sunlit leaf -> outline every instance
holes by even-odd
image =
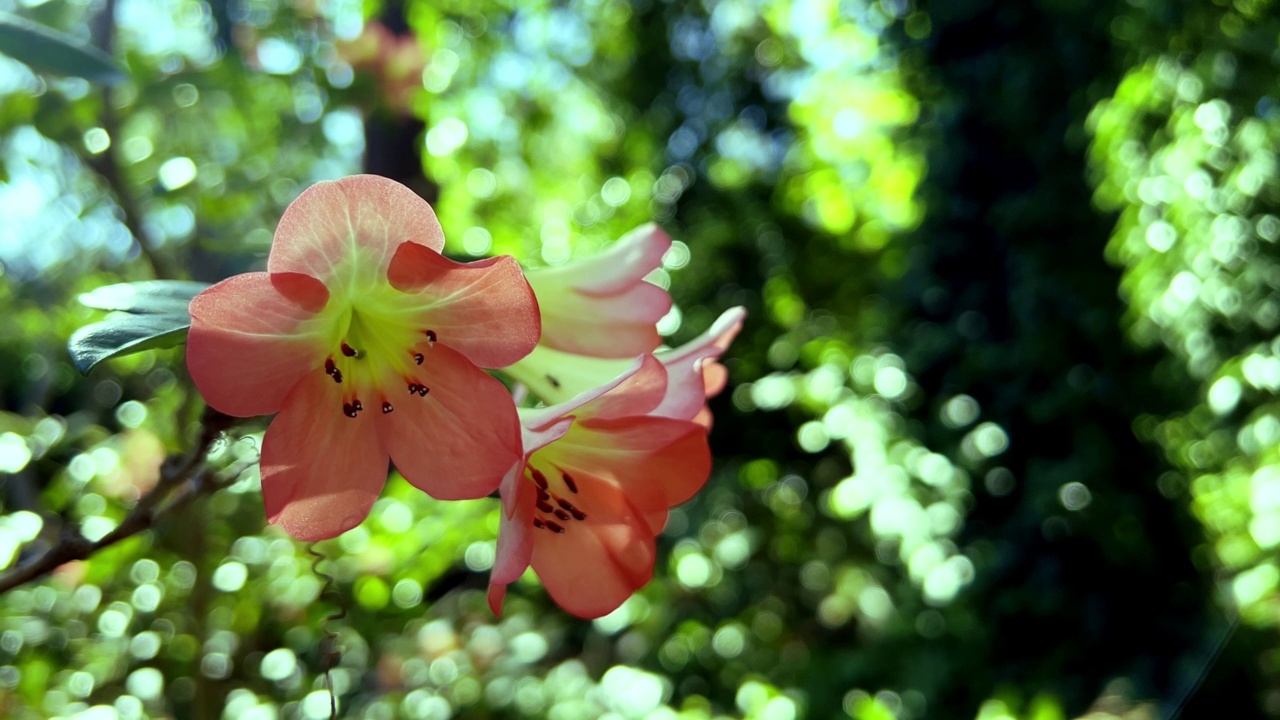
[[[78,300],[84,305],[95,309],[122,311],[138,314],[185,314],[190,300],[210,285],[193,281],[158,280],[116,284],[100,287],[79,296]]]
[[[174,347],[183,343],[190,324],[190,318],[185,311],[181,313],[170,313],[118,316],[83,327],[76,331],[69,340],[68,348],[77,369],[86,374],[102,361],[110,358],[123,356],[151,349]]]
[[[104,84],[113,85],[123,80],[126,75],[108,55],[72,36],[8,13],[0,13],[0,52],[24,63],[35,69],[56,75],[77,77]]]

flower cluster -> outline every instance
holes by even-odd
[[[432,209],[412,191],[383,177],[359,176],[313,185],[289,206],[279,223],[265,271],[234,276],[202,292],[192,303],[187,365],[197,387],[213,409],[238,417],[275,414],[262,443],[262,491],[268,519],[301,540],[333,538],[363,521],[384,485],[390,462],[413,485],[439,500],[479,498],[500,490],[502,517],[489,603],[499,613],[507,586],[532,566],[555,601],[574,615],[594,618],[612,610],[653,576],[656,540],[670,509],[690,498],[706,483],[710,470],[706,399],[724,387],[725,371],[715,361],[742,326],[742,308],[727,311],[704,335],[675,350],[660,351],[656,323],[672,307],[668,293],[643,278],[660,264],[671,240],[656,226],[641,227],[594,258],[525,274],[510,256],[459,264],[442,256],[443,233]],[[487,371],[494,370],[542,401],[519,409],[511,390]]]

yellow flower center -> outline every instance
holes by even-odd
[[[407,390],[410,396],[425,397],[429,392],[422,366],[438,337],[433,329],[421,327],[421,314],[409,295],[394,288],[383,278],[372,277],[356,262],[336,268],[325,284],[330,290],[330,300],[315,319],[327,351],[324,367],[329,378],[342,386],[342,413],[352,419],[371,406],[386,414],[395,411],[393,397]]]

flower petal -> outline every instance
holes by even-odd
[[[500,616],[502,610],[506,592],[507,585],[501,584],[495,584],[491,582],[487,595],[490,608],[495,616]]]
[[[655,325],[671,310],[672,300],[667,291],[650,283],[641,281],[621,294],[604,296],[589,295],[563,290],[553,292],[539,287],[535,289],[540,305],[543,328],[542,342],[545,346],[566,352],[605,358],[625,358],[653,351],[662,343]]]
[[[394,409],[376,416],[379,436],[397,468],[411,484],[440,500],[470,499],[483,497],[493,492],[513,465],[522,460],[519,423],[514,404],[506,388],[459,353],[441,343],[426,350],[426,360],[413,380],[428,387],[430,392],[422,397],[411,394],[391,393],[385,399]]]
[[[574,498],[588,520],[567,522],[562,534],[535,529],[532,564],[548,592],[559,606],[578,617],[595,618],[611,612],[652,578],[656,554],[654,538],[645,519],[628,501],[625,495],[612,484],[584,475],[579,478],[582,494]]]
[[[693,422],[659,417],[632,417],[628,418],[579,420],[569,432],[545,452],[554,454],[553,463],[574,475],[589,474],[616,485],[634,507],[643,512],[669,509],[693,497],[707,481],[711,468],[711,457],[705,428]]]
[[[554,404],[567,402],[582,393],[601,387],[614,381],[632,365],[632,359],[607,359],[566,353],[539,344],[528,356],[509,366],[502,368],[503,372],[529,389],[532,393],[545,402]]]
[[[323,285],[312,277],[291,273],[274,275],[258,272],[232,276],[197,295],[189,305],[192,323],[187,342],[187,366],[194,382],[210,406],[231,416],[246,417],[278,412],[295,384],[323,361],[323,340],[306,322],[323,306],[328,294]]]
[[[521,477],[519,482],[514,486],[510,494],[514,511],[510,517],[504,514],[500,521],[496,552],[495,562],[491,571],[490,584],[506,585],[516,581],[529,566],[533,552],[532,521],[535,499],[533,485]]]
[[[671,351],[657,354],[669,373],[666,395],[653,415],[683,419],[693,419],[703,410],[706,398],[719,393],[723,388],[727,378],[727,371],[715,361],[724,351],[742,328],[746,313],[743,307],[735,307],[724,312],[708,330],[693,340]]]
[[[536,291],[540,291],[544,285],[549,288],[569,287],[582,292],[598,295],[611,295],[623,292],[630,286],[640,281],[651,271],[661,267],[662,258],[671,245],[671,238],[657,225],[650,223],[634,229],[598,254],[558,266],[543,268],[529,272],[528,276]]]
[[[671,244],[669,237],[656,225],[647,225],[629,234],[600,254],[561,266],[530,271],[527,276],[538,298],[543,323],[542,344],[561,351],[604,358],[625,358],[653,351],[662,342],[654,324],[671,310],[671,297],[665,290],[642,279],[651,271],[661,266],[661,258]]]
[[[331,274],[333,268],[358,259],[362,272],[372,277],[383,277],[396,249],[406,242],[439,251],[444,245],[444,235],[434,212],[427,202],[407,187],[390,179],[372,175],[358,175],[318,183],[306,189],[288,206],[277,227],[268,261],[268,270],[273,273],[286,272],[304,273],[323,280]]]
[[[537,344],[541,326],[536,299],[517,262],[507,255],[465,264],[454,262],[427,248],[406,243],[397,250],[388,270],[388,281],[401,292],[417,294],[405,303],[417,304],[416,311],[422,313],[421,325],[436,332],[440,342],[454,348],[481,367],[500,367],[512,364],[529,353]]]
[[[573,419],[555,416],[539,426],[533,427],[524,424],[525,410],[517,409],[520,414],[523,451],[523,461],[512,467],[503,480],[500,489],[504,512],[504,517],[511,517],[515,512],[518,484],[527,484],[523,474],[530,455],[562,437],[572,427]]]
[[[341,388],[320,370],[316,370],[298,382],[264,436],[260,461],[264,502],[269,522],[280,525],[297,539],[313,541],[337,536],[362,522],[380,493],[387,477],[387,455],[378,441],[375,424],[366,412],[352,419],[343,415]]]
[[[652,356],[646,355],[635,359],[629,368],[606,383],[585,391],[566,401],[546,408],[522,409],[520,413],[523,426],[530,430],[542,430],[567,417],[614,417],[644,415],[656,407],[665,394],[665,368]],[[526,435],[525,454],[530,454],[547,443],[531,447]]]

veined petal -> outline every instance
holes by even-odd
[[[588,474],[617,486],[635,508],[644,513],[674,507],[692,498],[707,481],[711,468],[711,457],[705,428],[693,422],[659,417],[630,417],[624,418],[581,420],[547,452],[554,452],[553,464],[574,475]]]
[[[437,499],[448,500],[480,498],[494,491],[512,466],[523,459],[520,447],[520,429],[514,404],[509,393],[503,385],[443,342],[425,351],[425,361],[412,380],[430,389],[423,397],[412,393],[389,392],[384,400],[392,406],[376,416],[379,436],[397,468],[410,483]],[[378,406],[384,398],[375,398]]]
[[[616,295],[599,296],[563,290],[537,289],[543,324],[542,344],[561,351],[603,358],[625,358],[653,351],[662,343],[655,324],[671,310],[672,300],[667,291],[648,282],[638,281],[635,285]]]
[[[396,250],[403,243],[412,243],[438,252],[444,245],[444,235],[434,212],[428,203],[407,187],[387,178],[371,175],[359,175],[318,183],[306,189],[288,206],[277,227],[268,261],[268,270],[273,273],[290,272],[304,273],[323,280],[329,279],[336,267],[343,267],[365,278],[383,278]]]
[[[494,566],[491,571],[490,583],[504,586],[516,581],[529,566],[533,554],[532,520],[535,500],[533,487],[530,483],[521,481],[513,486],[511,497],[514,513],[509,517],[504,514],[500,522]]]
[[[328,294],[321,282],[309,276],[292,273],[272,274],[257,272],[233,276],[201,292],[189,304],[192,323],[188,337],[187,364],[194,383],[210,406],[230,416],[245,417],[278,412],[298,381],[323,363],[323,339],[307,322],[324,304]]]
[[[643,415],[653,410],[664,397],[666,384],[665,369],[652,355],[646,355],[635,359],[626,371],[601,386],[584,391],[566,402],[544,408],[520,410],[522,426],[531,430],[541,430],[567,417],[615,417]],[[525,454],[529,455],[547,442],[531,448],[526,435]]]
[[[686,419],[694,419],[704,407],[706,398],[714,396],[722,390],[727,379],[727,371],[715,361],[725,350],[742,328],[746,313],[743,307],[734,307],[724,312],[708,330],[693,340],[673,350],[656,354],[668,371],[667,393],[653,415]]]
[[[378,440],[374,421],[365,415],[349,419],[339,412],[342,401],[341,388],[317,369],[298,382],[264,436],[260,461],[264,502],[269,521],[280,525],[297,539],[312,541],[334,537],[362,523],[380,493],[387,477],[388,465],[387,455]]]
[[[405,304],[421,315],[416,324],[436,332],[440,342],[454,348],[481,367],[499,367],[509,365],[528,354],[537,344],[541,326],[537,302],[517,262],[509,256],[496,257],[466,264],[454,262],[425,247],[406,244],[397,250],[388,270],[388,280],[393,287],[407,294]]]
[[[671,244],[668,236],[657,226],[650,224],[633,231],[600,254],[560,266],[529,271],[528,278],[538,298],[543,325],[541,343],[547,347],[566,352],[608,358],[626,358],[653,351],[662,342],[654,324],[669,312],[672,304],[670,296],[664,289],[643,280],[648,273],[661,266],[661,258]]]
[[[547,403],[558,404],[570,401],[580,394],[602,387],[616,380],[633,365],[635,359],[608,359],[572,354],[550,348],[540,344],[527,356],[502,370],[512,378],[524,384],[532,392]]]
[[[656,554],[654,538],[645,519],[617,487],[585,475],[578,479],[583,493],[576,497],[587,521],[569,523],[562,533],[535,529],[532,565],[550,595],[559,606],[577,616],[590,619],[602,616],[612,611],[652,578]]]
[[[621,293],[655,269],[661,267],[661,259],[671,245],[671,238],[657,225],[650,223],[636,228],[597,254],[558,266],[537,269],[528,273],[529,281],[541,295],[542,288],[570,287],[578,291],[598,295],[609,295]]]

